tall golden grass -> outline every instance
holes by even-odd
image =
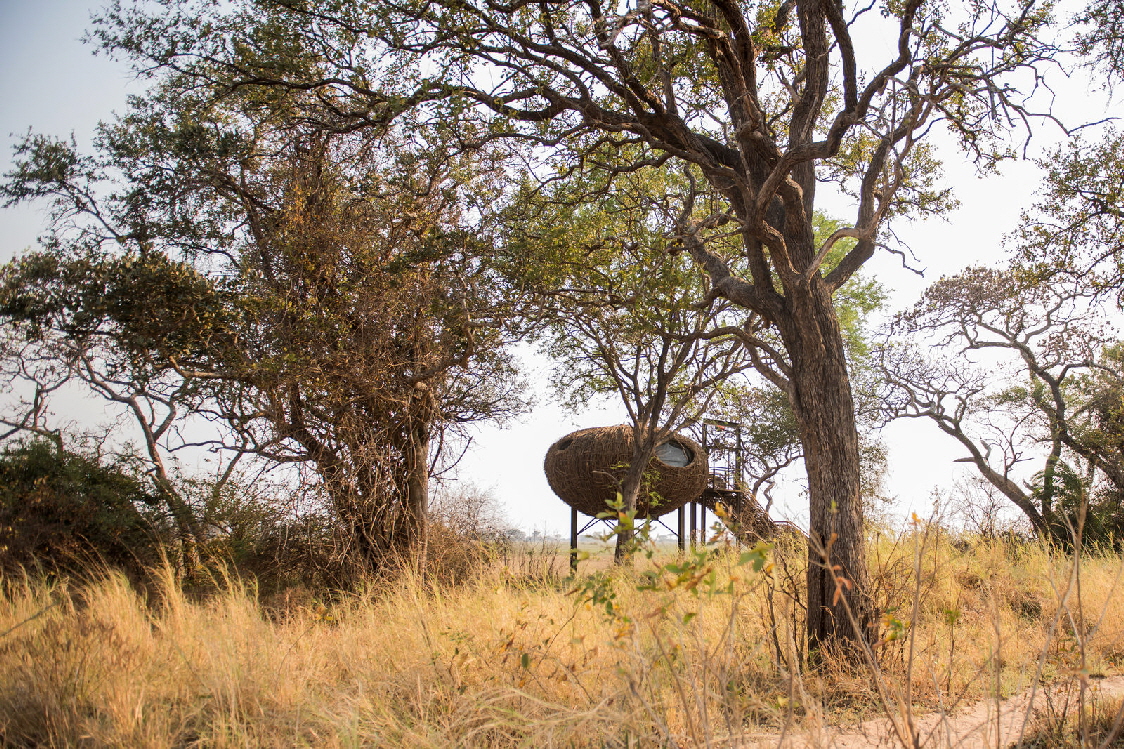
[[[468,581],[455,585],[421,581],[410,574],[349,594],[297,589],[262,599],[251,583],[216,573],[213,593],[187,596],[169,569],[157,569],[143,591],[115,572],[90,573],[88,580],[6,579],[0,604],[0,734],[7,746],[264,746],[541,747],[734,746],[888,712],[905,726],[912,715],[958,707],[1033,686],[1113,673],[1124,658],[1124,607],[1121,603],[1121,558],[1108,554],[1086,554],[1075,568],[1073,557],[1047,546],[981,541],[956,544],[938,528],[919,525],[905,535],[878,534],[870,545],[875,595],[882,617],[874,664],[856,667],[826,654],[810,661],[801,641],[803,553],[794,542],[754,554],[734,548],[677,562],[673,554],[638,559],[632,569],[600,570],[564,581],[524,558],[485,566]]]

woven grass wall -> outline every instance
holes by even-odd
[[[632,455],[633,429],[628,424],[580,430],[567,435],[551,445],[546,455],[544,469],[550,486],[562,500],[583,514],[594,516],[608,509],[607,503],[615,498]],[[690,438],[677,434],[669,439],[688,453],[691,461],[684,467],[670,466],[654,457],[648,468],[653,477],[642,489],[636,517],[657,517],[672,511],[698,498],[706,487],[708,468],[707,458],[701,446]],[[650,507],[648,499],[654,493],[659,502]]]

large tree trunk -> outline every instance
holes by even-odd
[[[838,641],[854,643],[865,634],[871,616],[860,478],[859,440],[855,424],[855,413],[840,327],[826,286],[819,279],[813,280],[803,315],[797,315],[779,326],[791,359],[791,402],[799,424],[808,479],[810,520],[807,583],[808,587],[807,628],[810,651],[823,643]]]
[[[406,486],[405,501],[405,547],[420,575],[424,576],[428,559],[429,460],[430,454],[431,421],[427,418],[415,417],[409,426],[409,433],[405,453]]]
[[[773,381],[786,389],[798,423],[808,480],[810,514],[807,630],[810,649],[832,641],[857,646],[872,617],[865,550],[859,446],[854,407],[841,328],[831,297],[831,289],[817,269],[808,279],[800,271],[784,273],[784,295],[770,288],[774,277],[754,236],[747,236],[746,246],[756,280],[753,285],[732,277],[724,261],[708,252],[697,239],[688,235],[685,245],[716,285],[718,292],[735,304],[756,311],[774,324],[782,339],[788,360],[786,372],[773,372]],[[789,248],[801,261],[797,267],[810,263],[816,252],[811,225],[803,231],[790,231]],[[805,179],[806,215],[812,216],[811,196],[814,189],[814,174]],[[771,218],[772,226],[786,226],[785,214],[781,213]]]
[[[179,539],[179,553],[181,557],[181,572],[185,577],[190,579],[202,569],[202,563],[199,549],[203,543],[202,533],[193,510],[171,486],[158,481],[167,506],[176,526]]]
[[[348,541],[354,545],[351,559],[360,564],[367,573],[378,574],[385,563],[391,540],[386,526],[385,507],[386,498],[380,497],[377,487],[354,482],[340,467],[326,468],[321,466],[320,471],[325,480],[325,488],[342,527],[346,530]]]

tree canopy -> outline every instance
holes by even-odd
[[[1079,526],[1078,511],[1095,493],[1102,499],[1119,496],[1123,478],[1116,414],[1119,410],[1119,345],[1101,310],[1091,303],[1096,294],[1078,279],[1054,279],[1051,283],[1026,282],[1016,271],[974,268],[934,284],[914,307],[899,316],[878,361],[886,382],[886,408],[895,417],[928,418],[967,450],[968,458],[985,480],[1020,509],[1040,536],[1069,544]],[[1091,514],[1088,541],[1106,542],[1115,534],[1104,511]],[[1100,509],[1117,515],[1112,499]],[[1094,533],[1093,517],[1105,527]]]
[[[479,209],[490,193],[488,164],[429,151],[436,134],[387,132],[347,135],[302,124],[290,110],[260,111],[251,96],[183,102],[158,85],[148,98],[135,100],[129,114],[103,127],[95,155],[81,156],[69,144],[34,135],[23,142],[21,162],[2,189],[9,202],[45,198],[55,211],[48,251],[26,257],[4,268],[1,307],[22,347],[18,359],[51,358],[113,400],[130,402],[146,435],[149,457],[158,464],[180,417],[192,412],[223,426],[214,445],[239,455],[314,466],[340,520],[350,529],[360,557],[376,568],[396,549],[411,548],[424,558],[428,477],[439,461],[444,439],[457,425],[519,411],[518,381],[505,351],[505,320],[515,301],[486,261],[486,214]],[[159,417],[141,408],[134,396],[164,405]],[[192,536],[189,507],[181,506],[186,536]]]

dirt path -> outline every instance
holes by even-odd
[[[1006,749],[1018,740],[1023,729],[1024,719],[1032,708],[1030,691],[1002,701],[986,700],[947,716],[932,714],[915,719],[919,746],[934,749]],[[883,718],[864,722],[857,727],[839,729],[828,727],[810,730],[784,737],[777,735],[757,735],[741,746],[763,749],[767,747],[782,747],[786,749],[869,749],[877,747],[898,747],[902,746],[890,720]],[[1103,698],[1124,696],[1124,676],[1113,676],[1091,682],[1090,689]],[[1045,694],[1041,688],[1035,693],[1034,706],[1045,704]]]

